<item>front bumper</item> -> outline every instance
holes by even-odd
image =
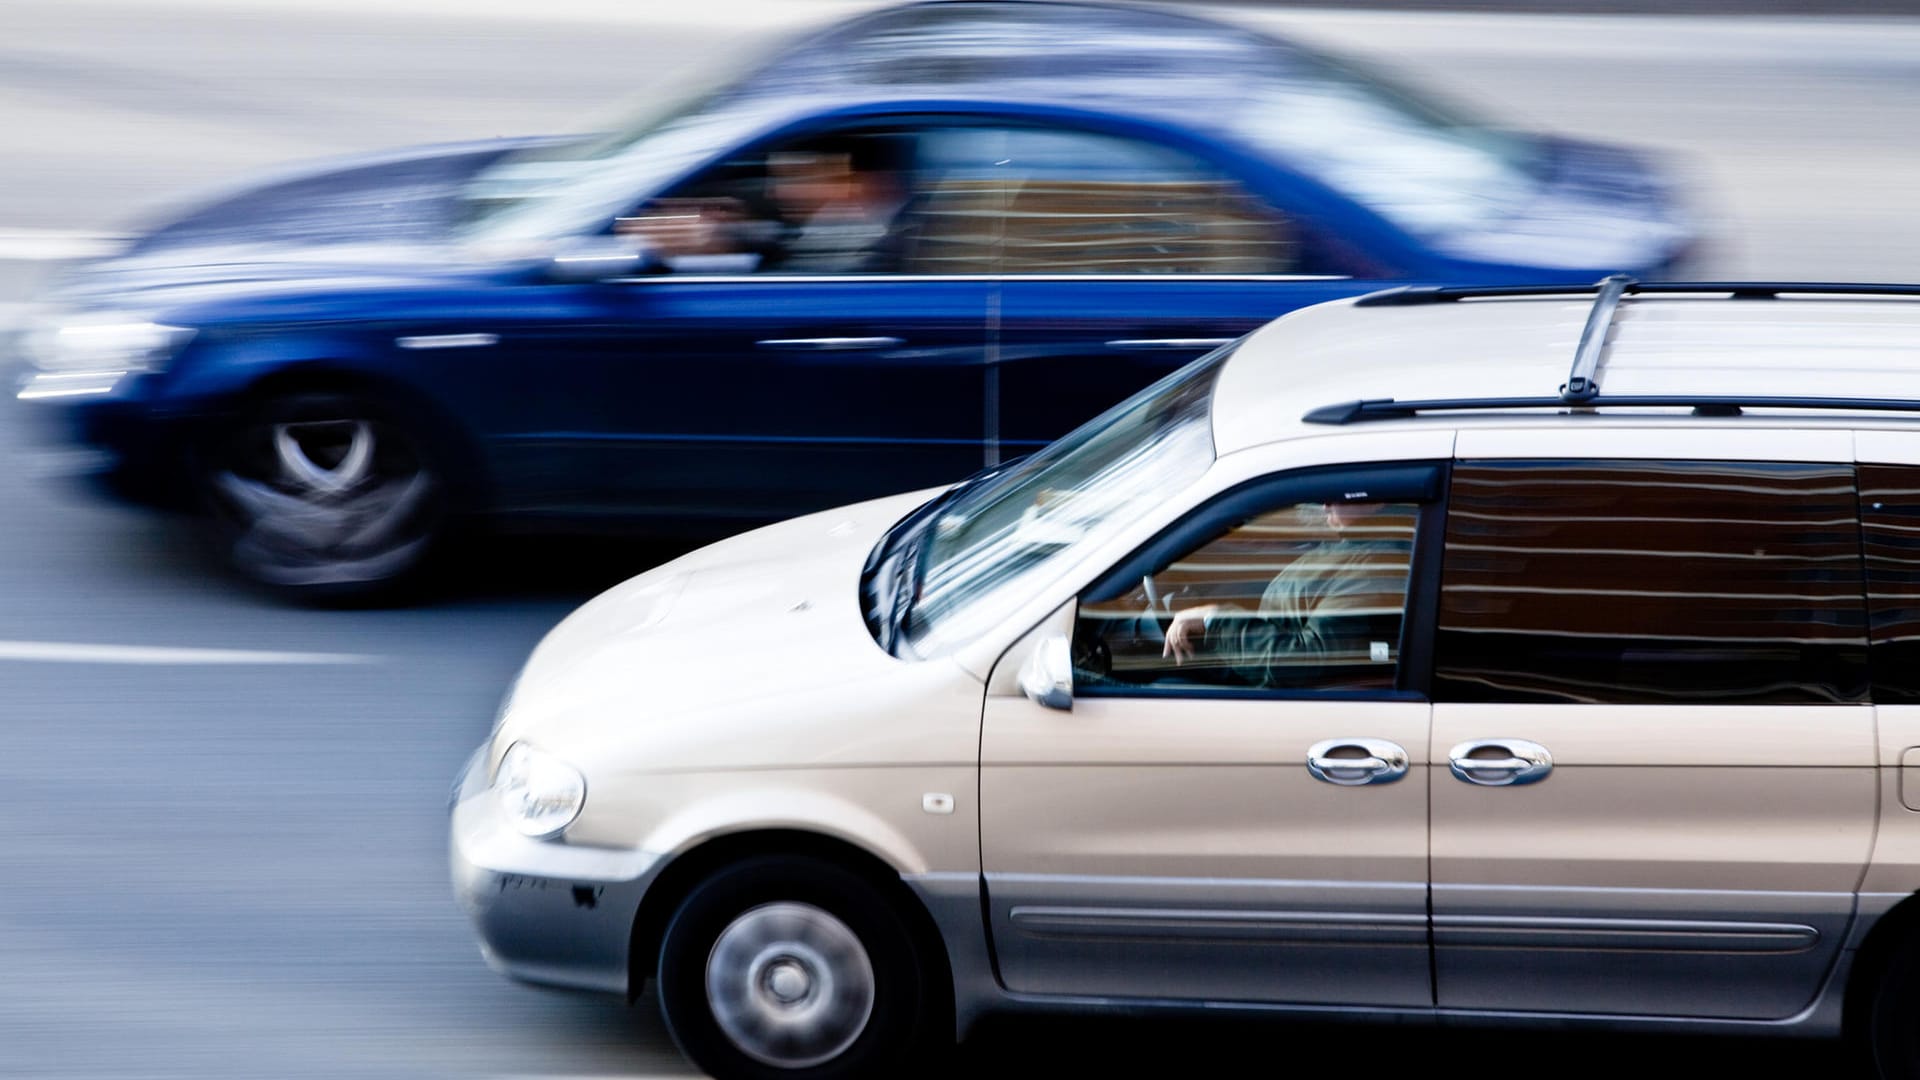
[[[12,384],[15,400],[7,403],[9,419],[28,432],[38,476],[74,482],[116,500],[163,507],[185,506],[189,495],[183,482],[182,447],[175,427],[154,418],[141,384],[150,377],[132,373],[100,384],[109,388],[100,393],[67,393],[75,389],[96,389],[83,380],[72,384],[30,371]]]
[[[468,761],[452,793],[450,859],[455,894],[480,936],[482,955],[493,969],[525,981],[625,994],[629,991],[630,938],[641,898],[664,861],[658,855],[632,850],[578,846],[526,838],[501,817],[490,791],[484,744]]]

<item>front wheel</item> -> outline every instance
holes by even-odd
[[[338,393],[296,393],[263,402],[235,425],[211,438],[200,472],[200,483],[215,540],[229,565],[247,579],[301,599],[363,598],[392,591],[417,571],[441,530],[445,516],[445,480],[423,438],[405,424],[395,410],[367,397]]]
[[[717,873],[690,892],[667,928],[660,955],[659,994],[666,1023],[684,1054],[717,1080],[880,1077],[903,1075],[914,1057],[927,1046],[934,1027],[928,970],[899,911],[863,877],[833,863],[795,856],[769,856],[738,863]]]

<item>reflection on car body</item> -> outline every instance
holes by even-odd
[[[22,392],[68,440],[113,451],[118,491],[203,509],[242,574],[296,593],[366,592],[404,579],[451,524],[477,516],[551,528],[611,523],[717,532],[859,498],[939,483],[1041,445],[1190,359],[1288,309],[1401,281],[1589,281],[1610,270],[1661,273],[1688,252],[1694,233],[1665,172],[1630,151],[1496,130],[1365,72],[1285,41],[1168,11],[1083,4],[965,2],[915,5],[869,14],[803,39],[759,65],[603,136],[419,150],[250,188],[148,232],[119,255],[75,268],[51,294],[49,319],[23,343],[32,371]]]

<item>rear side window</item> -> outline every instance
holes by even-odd
[[[909,269],[917,273],[1086,274],[1304,273],[1300,231],[1293,220],[1270,207],[1233,180],[1183,153],[1136,140],[1088,132],[1034,128],[956,128],[928,132],[922,139],[919,194],[914,204]]]
[[[1920,466],[1860,465],[1859,474],[1862,529],[1868,579],[1872,643],[1873,697],[1877,703],[1920,704]]]
[[[1499,461],[1461,463],[1453,473],[1436,647],[1435,693],[1438,700],[1474,702],[1781,704],[1851,703],[1867,700],[1866,612],[1852,469],[1845,465],[1768,463]]]

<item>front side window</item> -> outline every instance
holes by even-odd
[[[1852,469],[1846,465],[1723,462],[1495,461],[1456,465],[1448,510],[1434,678],[1438,700],[1485,702],[1804,704],[1861,702],[1867,698],[1866,615]]]
[[[1288,505],[1259,514],[1165,562],[1123,595],[1083,602],[1074,636],[1076,686],[1089,693],[1116,694],[1204,689],[1250,691],[1393,690],[1395,686],[1419,506],[1412,502],[1317,501]]]

